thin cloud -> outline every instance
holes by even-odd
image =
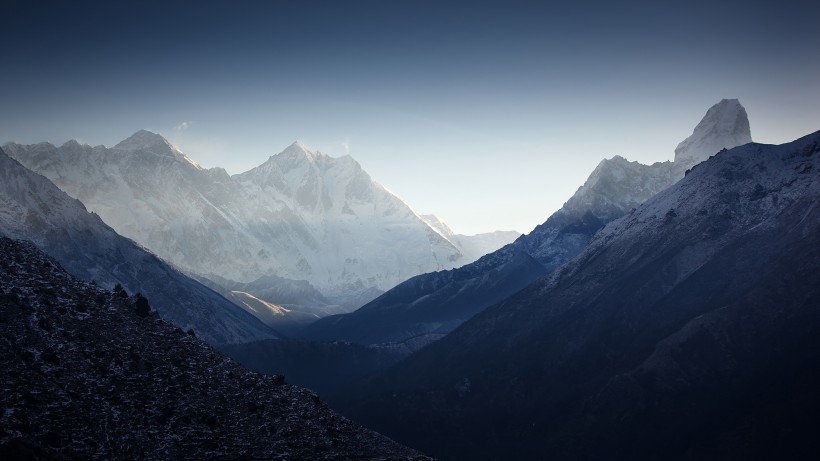
[[[174,126],[174,130],[181,131],[188,129],[192,124],[194,122],[187,121],[183,121],[183,122],[175,127]]]

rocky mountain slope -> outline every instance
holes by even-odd
[[[0,388],[0,408],[0,457],[8,459],[427,459],[419,454],[334,414],[314,393],[284,383],[282,377],[263,376],[248,371],[225,358],[198,339],[160,320],[143,297],[130,297],[118,288],[111,292],[75,279],[31,243],[0,238]]]
[[[586,181],[561,209],[527,235],[471,264],[452,270],[420,275],[403,283],[355,312],[325,318],[311,325],[301,333],[308,338],[323,340],[343,340],[367,344],[402,343],[411,341],[417,348],[439,338],[487,307],[513,294],[561,265],[582,251],[595,233],[607,223],[622,216],[682,177],[692,162],[704,160],[724,147],[735,147],[737,142],[748,141],[741,135],[727,137],[723,134],[741,131],[735,125],[745,126],[745,134],[749,131],[745,110],[737,100],[723,100],[709,109],[691,136],[678,147],[679,156],[685,160],[683,164],[668,162],[645,165],[616,156],[601,162]],[[711,152],[704,150],[709,146],[720,146]]]
[[[70,197],[45,178],[28,170],[0,150],[0,235],[33,240],[41,249],[54,257],[74,276],[109,288],[120,282],[130,293],[140,292],[149,297],[163,317],[186,330],[191,328],[212,345],[252,341],[275,337],[275,333],[252,316],[206,287],[188,277],[133,242],[119,235],[109,227],[95,214],[89,213],[79,201]]]
[[[423,221],[406,204],[375,181],[349,156],[334,158],[309,150],[297,142],[252,170],[230,177],[222,168],[204,169],[158,135],[142,130],[110,149],[101,146],[93,147],[70,141],[59,147],[46,143],[26,146],[6,143],[5,151],[29,168],[42,174],[98,214],[118,232],[146,246],[161,257],[195,275],[247,284],[264,276],[276,276],[286,284],[304,279],[336,305],[343,305],[381,292],[414,275],[457,266],[464,258],[457,247]],[[275,304],[284,304],[282,299],[265,299]]]
[[[780,146],[749,144],[723,152],[693,168],[686,177],[602,229],[579,255],[547,277],[477,315],[450,334],[337,401],[349,414],[404,442],[449,459],[730,459],[813,458],[820,450],[815,437],[820,402],[814,389],[820,384],[820,212],[820,136],[820,132]]]

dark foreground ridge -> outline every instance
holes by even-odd
[[[282,376],[265,376],[248,371],[220,355],[196,337],[161,321],[141,295],[130,296],[118,288],[110,292],[74,278],[31,243],[0,237],[0,409],[0,459],[427,459],[421,455],[333,413],[313,392],[283,383]]]

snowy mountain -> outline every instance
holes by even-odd
[[[372,179],[351,156],[335,158],[308,151],[301,143],[295,143],[257,168],[233,177],[243,192],[254,215],[245,219],[267,251],[286,263],[289,269],[284,277],[307,280],[323,292],[332,296],[370,287],[385,290],[416,274],[452,267],[463,257],[453,244],[432,229],[398,198]],[[287,239],[280,239],[282,233],[289,235]]]
[[[723,99],[709,109],[704,117],[694,130],[692,134],[677,146],[674,159],[675,163],[687,168],[701,162],[722,149],[741,145],[752,142],[750,127],[747,114],[744,108],[737,99]]]
[[[748,144],[720,153],[693,168],[685,178],[604,227],[576,257],[546,277],[472,318],[447,336],[337,400],[346,413],[403,442],[410,443],[443,458],[470,459],[807,459],[816,456],[820,375],[820,204],[820,131],[781,146]]]
[[[345,340],[369,345],[390,343],[413,344],[417,348],[439,338],[487,307],[506,298],[559,267],[582,251],[596,232],[607,223],[628,213],[643,202],[680,179],[691,163],[664,162],[645,165],[616,156],[600,163],[585,182],[561,209],[527,235],[520,236],[515,242],[458,269],[420,275],[403,283],[353,313],[326,317],[306,328],[302,333],[306,337],[319,340]],[[731,119],[748,130],[745,111],[736,100],[725,100],[709,109],[691,137],[680,145],[719,146],[712,154],[725,147],[735,147],[735,139],[723,136],[727,129],[726,114],[730,112],[740,117]],[[443,223],[428,217],[430,224],[444,235],[452,233]],[[689,148],[685,161],[694,158],[695,152]]]
[[[230,177],[223,169],[203,169],[160,136],[143,130],[109,149],[102,146],[92,147],[71,141],[59,147],[47,143],[25,146],[9,143],[4,148],[21,163],[47,177],[100,216],[118,232],[138,242],[190,273],[218,280],[249,282],[264,276],[307,281],[338,305],[356,301],[361,296],[371,297],[414,275],[457,266],[464,257],[456,246],[424,222],[406,204],[375,181],[349,156],[334,158],[310,151],[297,142],[253,170]],[[281,300],[266,299],[278,305]]]
[[[316,459],[428,459],[418,453],[336,415],[314,393],[285,383],[282,375],[271,377],[252,373],[217,353],[202,341],[159,319],[151,310],[151,300],[82,282],[63,271],[58,263],[29,242],[0,238],[0,387],[0,457],[7,460],[108,459]]]
[[[620,156],[601,161],[585,182],[567,202],[543,224],[538,226],[528,235],[518,239],[515,243],[523,248],[550,272],[583,250],[593,235],[607,223],[623,215],[660,191],[668,187],[679,179],[682,175],[672,162],[660,162],[649,165],[629,161]]]
[[[0,150],[0,236],[30,240],[60,262],[62,266],[76,277],[110,288],[119,282],[131,293],[140,292],[148,297],[163,317],[186,330],[191,328],[204,339],[213,344],[244,342],[274,337],[274,333],[255,318],[206,287],[191,279],[130,240],[120,236],[95,214],[89,213],[79,201],[70,197],[45,178],[28,170]],[[69,154],[77,145],[69,145]]]

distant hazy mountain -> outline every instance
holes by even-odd
[[[72,277],[31,243],[0,238],[0,387],[0,458],[5,460],[120,459],[166,460],[171,459],[306,459],[317,460],[342,459],[428,459],[418,453],[334,414],[314,393],[284,383],[284,378],[254,374],[230,361],[199,340],[157,318],[143,298],[105,290]]]
[[[420,216],[425,222],[455,245],[461,252],[463,257],[459,264],[464,265],[474,262],[482,256],[491,253],[512,242],[522,235],[516,231],[496,231],[471,235],[457,234],[443,221],[436,215],[429,214]]]
[[[742,130],[736,126],[744,126],[747,137],[749,129],[745,111],[736,100],[723,100],[710,108],[691,136],[678,147],[679,155],[687,160],[684,164],[668,162],[645,165],[616,156],[600,163],[586,181],[561,209],[527,235],[521,236],[513,243],[458,269],[420,275],[401,284],[355,312],[324,318],[301,332],[305,337],[322,340],[343,340],[366,344],[401,343],[411,341],[415,349],[439,338],[485,308],[504,299],[560,266],[583,250],[594,234],[607,223],[622,216],[682,177],[693,161],[704,160],[724,147],[735,147],[737,142],[747,140],[742,136],[725,136]],[[447,235],[448,229],[431,218],[426,219],[441,232]],[[719,146],[709,154],[703,146]]]
[[[338,401],[352,416],[382,432],[447,459],[811,459],[817,454],[820,370],[820,206],[820,136],[819,132],[782,146],[749,144],[722,152],[694,167],[685,178],[603,228],[579,255],[547,277],[477,315],[451,333]]]
[[[355,303],[360,296],[373,296],[412,276],[458,265],[463,258],[458,248],[424,222],[405,203],[376,182],[349,156],[334,158],[309,151],[297,142],[259,166],[242,174],[230,176],[222,169],[203,169],[157,134],[141,131],[112,148],[86,146],[71,140],[59,148],[47,143],[25,146],[7,143],[6,151],[27,167],[42,174],[98,214],[116,230],[186,270],[202,276],[247,283],[269,275],[292,280],[305,280],[337,304]]]
[[[210,289],[191,279],[130,240],[120,236],[95,214],[89,213],[79,201],[70,197],[45,178],[28,170],[0,150],[0,235],[30,240],[60,262],[63,267],[75,276],[87,281],[93,280],[102,286],[110,288],[119,282],[132,294],[140,292],[147,296],[163,317],[186,330],[191,328],[204,339],[213,344],[244,342],[274,337],[274,332],[254,318]]]

